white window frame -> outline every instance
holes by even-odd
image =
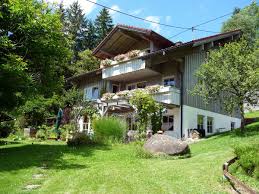
[[[91,89],[91,99],[96,100],[99,98],[100,92],[100,88],[96,85],[97,86],[92,86]],[[93,89],[96,88],[98,89],[98,94],[97,98],[94,97],[94,93]]]
[[[176,83],[175,76],[174,75],[168,76],[162,78],[162,85],[165,87],[169,87],[164,85],[164,81],[167,79],[169,79],[173,78],[174,80],[174,85],[172,86],[168,86],[171,87],[175,87],[176,85]]]
[[[175,116],[172,114],[166,114],[162,116],[162,125],[165,129],[166,126],[167,129],[165,130],[170,131],[174,131],[175,129],[174,128]],[[170,124],[169,120],[169,117],[172,117],[173,118],[173,122],[171,123]],[[167,122],[164,122],[164,117],[168,118],[167,119]],[[170,130],[168,129],[172,128],[172,130]],[[170,128],[170,126],[172,124],[172,125]]]
[[[199,118],[198,120],[199,116],[202,116],[203,120],[201,121],[203,121],[202,125],[202,129],[206,129],[204,127],[204,120],[205,116],[200,114],[197,114],[197,129],[199,129],[198,125],[199,127],[200,123],[199,125]]]
[[[213,128],[214,122],[214,118],[209,116],[207,118],[207,133],[213,133],[213,130],[214,126]],[[211,119],[211,123],[210,126],[208,122],[210,118]],[[209,127],[211,127],[211,131],[209,131]]]

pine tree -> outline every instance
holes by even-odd
[[[95,21],[96,30],[97,36],[97,43],[98,43],[112,30],[113,26],[113,22],[108,10],[105,8],[103,8],[100,12]]]
[[[82,42],[83,44],[84,50],[89,49],[91,50],[96,47],[97,43],[97,38],[96,29],[94,24],[92,20],[85,20],[86,33],[85,31],[84,36],[84,38]]]
[[[79,51],[82,51],[82,30],[84,30],[83,26],[84,24],[84,17],[85,17],[78,1],[74,1],[67,10],[66,13],[66,20],[64,24],[67,26],[65,26],[66,30],[65,31],[69,34],[73,42],[72,48],[73,52],[73,57],[72,61],[76,61],[78,54]]]

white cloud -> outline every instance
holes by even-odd
[[[150,28],[157,32],[160,32],[160,25],[155,23],[148,22],[146,22],[150,24]],[[158,16],[148,16],[144,19],[151,21],[158,22],[156,23],[160,22],[160,17]]]
[[[79,3],[83,11],[83,13],[87,15],[91,13],[96,6],[94,6],[96,5],[92,3],[84,0],[78,0]],[[45,0],[48,2],[55,3],[59,3],[63,2],[65,8],[69,7],[75,0]],[[98,1],[96,0],[91,0],[96,3]]]
[[[115,10],[120,11],[120,9],[118,5],[113,5],[112,4],[111,9],[114,9],[112,10],[109,10],[109,12],[112,16],[113,15],[117,13],[116,11],[112,11]]]
[[[138,15],[144,10],[142,9],[138,9],[137,10],[133,10],[133,11],[129,13],[133,15]]]
[[[170,23],[171,21],[171,16],[166,16],[165,19],[166,23]]]

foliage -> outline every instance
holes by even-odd
[[[152,86],[148,86],[144,89],[146,89],[148,93],[152,94],[153,93],[157,93],[161,88],[161,86],[159,85],[150,85]]]
[[[120,62],[127,59],[127,55],[125,54],[120,54],[114,57],[115,62],[116,61]]]
[[[72,108],[72,110],[70,114],[71,118],[71,123],[73,126],[73,131],[78,131],[78,123],[81,117],[86,115],[92,119],[95,117],[96,117],[100,114],[99,113],[97,109],[91,101],[88,101],[84,99],[83,94],[84,96],[83,91],[74,87],[73,87],[65,93],[65,94],[62,101],[63,101],[65,105]]]
[[[249,41],[253,41],[257,38],[259,37],[259,19],[258,21],[259,15],[259,5],[257,5],[256,1],[254,1],[248,6],[240,10],[241,9],[236,9],[236,10],[230,19],[229,19],[225,22],[224,23],[222,27],[222,32],[225,32],[238,29],[241,29],[243,33],[244,38]]]
[[[115,93],[104,93],[102,96],[102,100],[111,100],[115,95]]]
[[[102,60],[100,64],[101,64],[101,68],[104,67],[106,67],[111,66],[112,62],[112,60],[108,59],[104,59],[106,60]]]
[[[129,59],[133,58],[138,57],[141,52],[140,50],[132,50],[127,53],[128,58],[131,58]]]
[[[94,138],[97,142],[104,143],[107,141],[111,140],[112,141],[122,141],[125,136],[127,126],[125,121],[119,118],[115,117],[103,117],[101,118],[95,119],[93,122]]]
[[[135,155],[137,158],[141,158],[146,159],[154,158],[154,155],[151,153],[147,151],[143,148],[144,142],[142,141],[138,141],[133,143],[135,147]]]
[[[71,139],[68,139],[67,144],[68,146],[72,146],[74,147],[84,145],[89,145],[93,144],[93,142],[90,138],[90,137],[85,134],[86,133],[76,132]]]
[[[111,30],[112,30],[113,26],[113,22],[108,10],[109,9],[103,8],[99,13],[99,14],[95,20],[95,24],[97,37],[97,43],[100,43]]]
[[[157,104],[150,94],[147,93],[147,92],[140,90],[135,90],[130,100],[130,104],[136,109],[137,113],[137,126],[139,131],[146,131],[148,124],[150,116],[155,112],[156,112]]]
[[[29,100],[21,107],[19,109],[20,114],[24,115],[25,123],[26,126],[34,126],[36,127],[45,123],[46,119],[50,117],[54,117],[58,111],[58,110],[61,105],[60,99],[59,96],[55,95],[53,95],[52,98],[45,98],[42,96],[37,96],[34,98]]]
[[[234,148],[234,151],[238,159],[237,161],[239,165],[249,176],[253,176],[259,179],[259,145],[258,143],[256,144],[251,144],[239,145]]]
[[[62,31],[63,26],[60,20],[60,14],[56,5],[49,5],[43,1],[29,0],[7,0],[1,2],[0,33],[0,109],[6,111],[13,111],[18,116],[15,108],[24,104],[27,100],[34,101],[37,97],[39,102],[42,99],[52,98],[54,93],[58,94],[62,93],[64,82],[64,75],[65,68],[70,57],[70,43],[68,38]],[[37,110],[41,108],[41,104],[37,103],[39,107],[34,106]],[[26,103],[31,105],[31,102]]]
[[[258,96],[259,80],[259,63],[256,52],[258,52],[258,48],[255,44],[253,47],[249,46],[247,42],[244,39],[239,42],[235,42],[227,44],[217,50],[212,50],[209,54],[208,60],[203,64],[200,67],[196,74],[198,78],[198,82],[191,93],[197,94],[203,97],[207,102],[220,100],[223,104],[224,108],[227,112],[231,113],[238,108],[241,113],[242,119],[244,121],[244,110],[243,103],[247,102],[253,106],[257,101]]]
[[[73,73],[74,74],[78,74],[94,70],[99,68],[99,60],[92,55],[92,51],[88,49],[78,53],[78,58],[75,64],[70,67],[70,68]]]
[[[3,121],[5,122],[0,122],[0,138],[4,138],[8,137],[11,132],[13,131],[14,123],[13,121]]]
[[[153,134],[157,133],[158,130],[161,130],[162,124],[163,115],[162,112],[164,107],[160,104],[157,104],[156,106],[156,110],[151,116],[151,122],[152,130]]]
[[[43,129],[39,129],[36,134],[36,138],[38,139],[45,140],[47,139],[47,135],[45,130]]]

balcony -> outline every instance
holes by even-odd
[[[140,77],[146,77],[159,75],[159,73],[148,68],[147,69],[146,61],[138,58],[134,59],[133,59],[126,61],[118,62],[118,63],[104,68],[102,71],[102,78],[107,80],[118,81],[128,81],[132,80],[137,79]]]
[[[160,89],[154,92],[150,93],[154,98],[156,101],[164,104],[180,106],[180,91],[179,89],[175,87],[169,86],[163,87],[165,86],[160,86]],[[109,105],[120,104],[128,104],[128,99],[132,96],[132,92],[134,92],[134,90],[128,91],[129,90],[125,90],[115,94],[113,93],[107,93],[105,97],[103,96],[104,97],[100,100],[102,101],[109,104]],[[125,93],[122,95],[120,94]]]
[[[157,93],[152,94],[152,95],[156,101],[164,104],[167,104],[180,105],[180,90],[174,87],[167,86],[169,87],[164,87],[160,89]]]

